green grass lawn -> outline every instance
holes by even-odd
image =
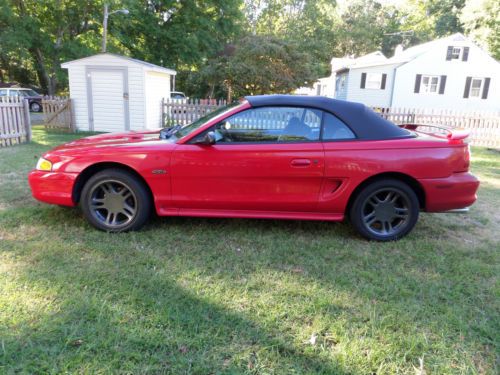
[[[423,214],[411,235],[396,243],[373,243],[360,239],[346,223],[220,219],[156,218],[140,232],[111,235],[92,229],[77,210],[38,203],[31,198],[26,176],[44,150],[79,136],[50,133],[37,129],[31,144],[0,149],[0,374],[19,373],[290,374],[498,374],[500,321],[499,255],[500,241],[500,152],[474,148],[472,170],[482,181],[478,201],[467,215]]]

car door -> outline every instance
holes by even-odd
[[[171,164],[172,198],[173,204],[180,209],[278,211],[295,212],[312,211],[316,208],[324,171],[324,150],[319,140],[322,112],[313,109],[290,107],[266,107],[248,109],[225,119],[196,137],[188,144],[181,144],[174,150]],[[216,137],[216,143],[212,145],[195,144],[209,131],[213,131]]]

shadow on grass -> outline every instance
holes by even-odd
[[[19,271],[20,283],[34,289],[54,291],[56,309],[35,315],[33,320],[22,320],[1,336],[7,352],[0,356],[0,363],[6,368],[31,372],[98,371],[189,373],[319,373],[332,374],[376,372],[389,358],[398,369],[408,371],[425,355],[428,366],[438,372],[457,364],[469,371],[494,363],[496,319],[493,290],[485,288],[494,276],[495,254],[482,248],[475,251],[459,246],[441,231],[439,217],[426,217],[411,236],[399,242],[381,244],[367,242],[356,237],[349,225],[320,222],[174,218],[157,218],[141,232],[111,235],[93,230],[84,221],[78,209],[38,206],[0,213],[0,225],[20,234],[27,230],[28,234],[15,240],[3,239],[1,251],[30,259]],[[356,350],[359,357],[346,365],[344,355],[335,360],[335,346],[345,342],[345,350]],[[310,347],[300,336],[307,327],[317,334],[324,348]],[[237,300],[242,295],[246,296],[241,309],[229,296]],[[369,359],[361,352],[375,352],[379,357]],[[353,343],[366,342],[365,347],[348,347]],[[470,224],[464,223],[461,229],[468,230]],[[340,321],[347,326],[339,330]]]
[[[47,291],[55,308],[43,314],[36,314],[33,319],[19,322],[10,330],[1,333],[3,352],[0,356],[0,367],[10,372],[48,373],[74,371],[137,373],[231,373],[241,372],[258,373],[277,366],[285,373],[346,374],[341,365],[316,355],[312,350],[296,348],[286,333],[266,330],[242,314],[230,311],[210,301],[210,297],[194,294],[173,281],[169,274],[152,272],[151,267],[144,266],[145,259],[138,259],[124,252],[117,263],[116,255],[80,252],[66,252],[63,246],[44,251],[20,271],[20,281],[35,291]],[[21,250],[18,241],[7,240],[1,245],[14,251]]]

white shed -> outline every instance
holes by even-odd
[[[154,129],[161,126],[162,110],[161,106],[162,98],[170,98],[172,76],[176,76],[176,71],[138,60],[123,56],[107,53],[102,53],[84,58],[63,63],[61,67],[68,69],[70,96],[72,100],[75,120],[77,129],[82,130],[113,132],[136,130]]]

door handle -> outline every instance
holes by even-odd
[[[305,167],[311,165],[311,160],[307,159],[293,159],[291,162],[291,166],[296,167]]]

